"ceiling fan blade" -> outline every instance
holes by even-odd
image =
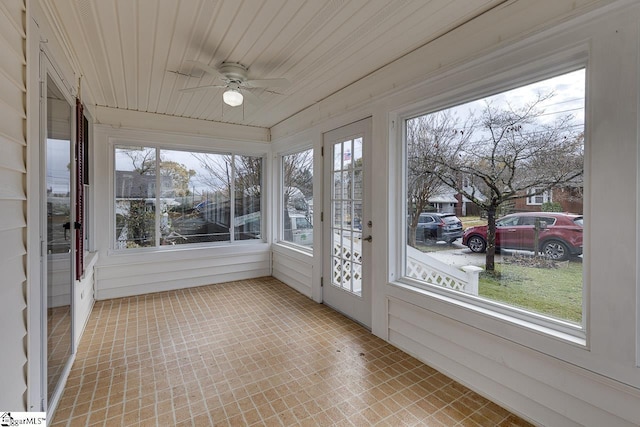
[[[244,84],[245,86],[253,88],[279,87],[285,87],[290,85],[290,83],[287,79],[283,78],[277,78],[273,79],[257,79],[247,80]]]
[[[228,86],[224,85],[206,85],[204,86],[190,87],[188,88],[178,89],[179,92],[188,93],[188,92],[192,92],[209,89],[220,88],[225,88]]]
[[[193,66],[207,73],[219,78],[224,79],[225,77],[224,75],[220,73],[217,69],[205,63],[199,61],[193,60],[187,60],[186,59],[185,64]]]
[[[263,104],[263,101],[248,88],[245,87],[241,89],[241,93],[245,96],[248,102],[254,105],[259,106]]]

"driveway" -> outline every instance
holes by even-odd
[[[453,266],[460,267],[467,265],[474,265],[484,268],[486,263],[486,253],[475,253],[460,243],[460,239],[451,245],[447,245],[443,242],[438,242],[434,247],[434,251],[425,253],[426,255]],[[523,251],[502,249],[500,252],[495,254],[495,263],[501,263],[503,255],[509,256],[515,254],[522,254],[526,256],[532,256],[534,252],[528,251]],[[572,262],[582,262],[582,255],[570,258]]]
[[[439,248],[435,251],[426,253],[427,255],[452,266],[460,267],[468,265],[472,265],[482,267],[484,268],[486,261],[486,253],[474,253],[465,246],[461,245],[459,240],[450,245],[446,245],[451,249],[443,249]],[[496,253],[495,260],[496,263],[501,261],[501,255]],[[436,246],[444,245],[444,242],[439,242]]]

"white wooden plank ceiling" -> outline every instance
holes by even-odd
[[[263,127],[270,127],[445,33],[504,1],[499,0],[161,0],[40,0],[42,5],[55,20],[82,69],[83,78],[96,105],[116,108]],[[230,107],[222,103],[223,89],[211,89],[194,92],[179,92],[182,88],[221,83],[218,79],[189,64],[188,60],[195,60],[217,67],[223,62],[236,62],[247,66],[250,79],[286,78],[291,83],[288,87],[272,89],[280,94],[261,89],[253,91],[260,102],[245,99],[243,107]]]

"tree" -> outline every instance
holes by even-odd
[[[258,231],[260,222],[259,213],[261,209],[262,171],[262,157],[234,155],[199,154],[193,153],[193,157],[199,161],[201,168],[205,171],[200,176],[200,182],[214,190],[216,218],[216,223],[226,225],[228,229],[231,224],[231,201],[233,201],[236,238],[254,238]]]
[[[196,175],[196,171],[187,168],[184,164],[169,160],[164,160],[161,154],[159,164],[161,177],[168,177],[171,184],[171,192],[177,196],[185,196],[189,194],[189,184],[192,177]],[[130,149],[120,149],[119,151],[126,155],[130,160],[134,170],[140,175],[151,176],[155,176],[156,166],[156,149],[152,148],[134,148]]]
[[[530,197],[563,185],[581,185],[583,173],[583,146],[584,134],[574,126],[573,116],[565,115],[550,123],[544,121],[544,110],[539,106],[552,97],[553,93],[537,94],[534,100],[518,108],[508,107],[498,108],[490,101],[486,101],[479,117],[470,119],[472,124],[467,130],[445,127],[440,128],[441,135],[432,150],[432,161],[428,163],[428,172],[434,174],[442,183],[455,189],[487,212],[486,271],[495,271],[495,261],[496,212],[501,205],[519,198]],[[446,121],[446,113],[435,113],[435,118],[440,121]]]
[[[284,205],[286,209],[292,196],[299,191],[305,199],[309,198],[313,196],[313,175],[312,171],[313,165],[313,149],[283,156],[283,165]]]
[[[131,148],[119,148],[117,152],[129,158],[130,164],[126,166],[125,170],[132,168],[137,175],[132,180],[132,187],[126,195],[129,199],[126,211],[122,214],[126,228],[127,239],[139,245],[153,244],[155,236],[155,223],[156,209],[149,211],[147,207],[147,199],[152,199],[158,195],[162,197],[173,196],[185,196],[189,194],[189,181],[197,173],[178,162],[159,159],[159,165],[156,158],[157,149],[148,147],[133,147]],[[154,191],[157,166],[159,166],[160,184],[160,192]],[[121,184],[117,183],[116,188],[120,188]],[[125,193],[120,195],[125,198]]]
[[[424,212],[429,205],[429,199],[443,189],[443,182],[435,172],[440,168],[436,161],[436,152],[439,146],[453,143],[452,139],[465,134],[464,130],[459,133],[450,131],[460,126],[460,120],[451,114],[440,112],[414,118],[407,121],[406,129],[407,149],[407,186],[408,242],[410,246],[416,247],[416,234],[420,213]],[[466,132],[468,136],[471,132]]]
[[[154,174],[155,168],[155,161],[156,149],[144,147],[134,148],[121,148],[117,151],[125,155],[129,158],[134,169],[137,172],[141,175],[147,175]]]
[[[310,149],[305,151],[283,156],[283,215],[283,219],[284,239],[288,241],[293,240],[291,221],[289,209],[291,205],[295,210],[304,210],[309,215],[309,207],[305,201],[313,196],[313,150]]]
[[[183,164],[173,161],[168,161],[160,160],[160,175],[163,177],[169,177],[171,184],[171,193],[176,196],[181,197],[187,196],[190,194],[189,185],[192,177],[196,176],[196,171],[189,169]]]
[[[260,157],[235,155],[235,196],[236,216],[244,215],[261,211],[262,168],[262,158]]]

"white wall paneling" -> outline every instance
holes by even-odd
[[[74,351],[78,349],[86,324],[88,321],[95,301],[94,290],[94,266],[98,258],[97,252],[85,257],[85,273],[81,280],[75,282],[73,289],[74,295],[74,317],[73,321],[74,343],[76,347]]]
[[[312,287],[314,270],[313,259],[313,254],[290,248],[284,245],[274,245],[272,246],[273,252],[273,271],[272,275],[279,280],[293,288],[307,297],[312,298]]]
[[[26,410],[27,373],[27,323],[26,228],[26,190],[24,184],[26,177],[26,146],[27,142],[26,127],[27,108],[26,99],[26,4],[24,0],[7,0],[0,7],[0,47],[3,53],[0,57],[0,138],[0,216],[2,220],[0,227],[0,238],[2,242],[0,253],[0,299],[4,306],[0,313],[1,339],[3,343],[1,377],[4,385],[0,389],[0,407],[10,410]]]
[[[388,298],[389,342],[428,362],[433,366],[500,404],[522,414],[538,424],[548,426],[634,426],[639,421],[636,412],[640,390],[620,384],[594,373],[569,366],[538,352],[523,352],[519,346],[504,340],[491,351],[476,352],[473,348],[482,348],[487,341],[497,341],[495,337],[473,328],[458,325],[455,320],[423,309],[407,302]],[[527,407],[525,412],[520,407]]]
[[[271,134],[267,128],[243,126],[239,125],[213,122],[179,117],[167,116],[144,112],[122,110],[105,107],[95,107],[95,119],[97,124],[110,125],[117,128],[142,129],[148,131],[157,131],[175,135],[199,135],[237,141],[246,141],[269,142]]]
[[[220,283],[237,280],[267,276],[271,275],[269,246],[265,244],[241,245],[199,250],[195,249],[172,252],[136,255],[118,255],[107,257],[106,263],[99,263],[95,270],[96,290],[96,299],[98,300],[143,294]]]

